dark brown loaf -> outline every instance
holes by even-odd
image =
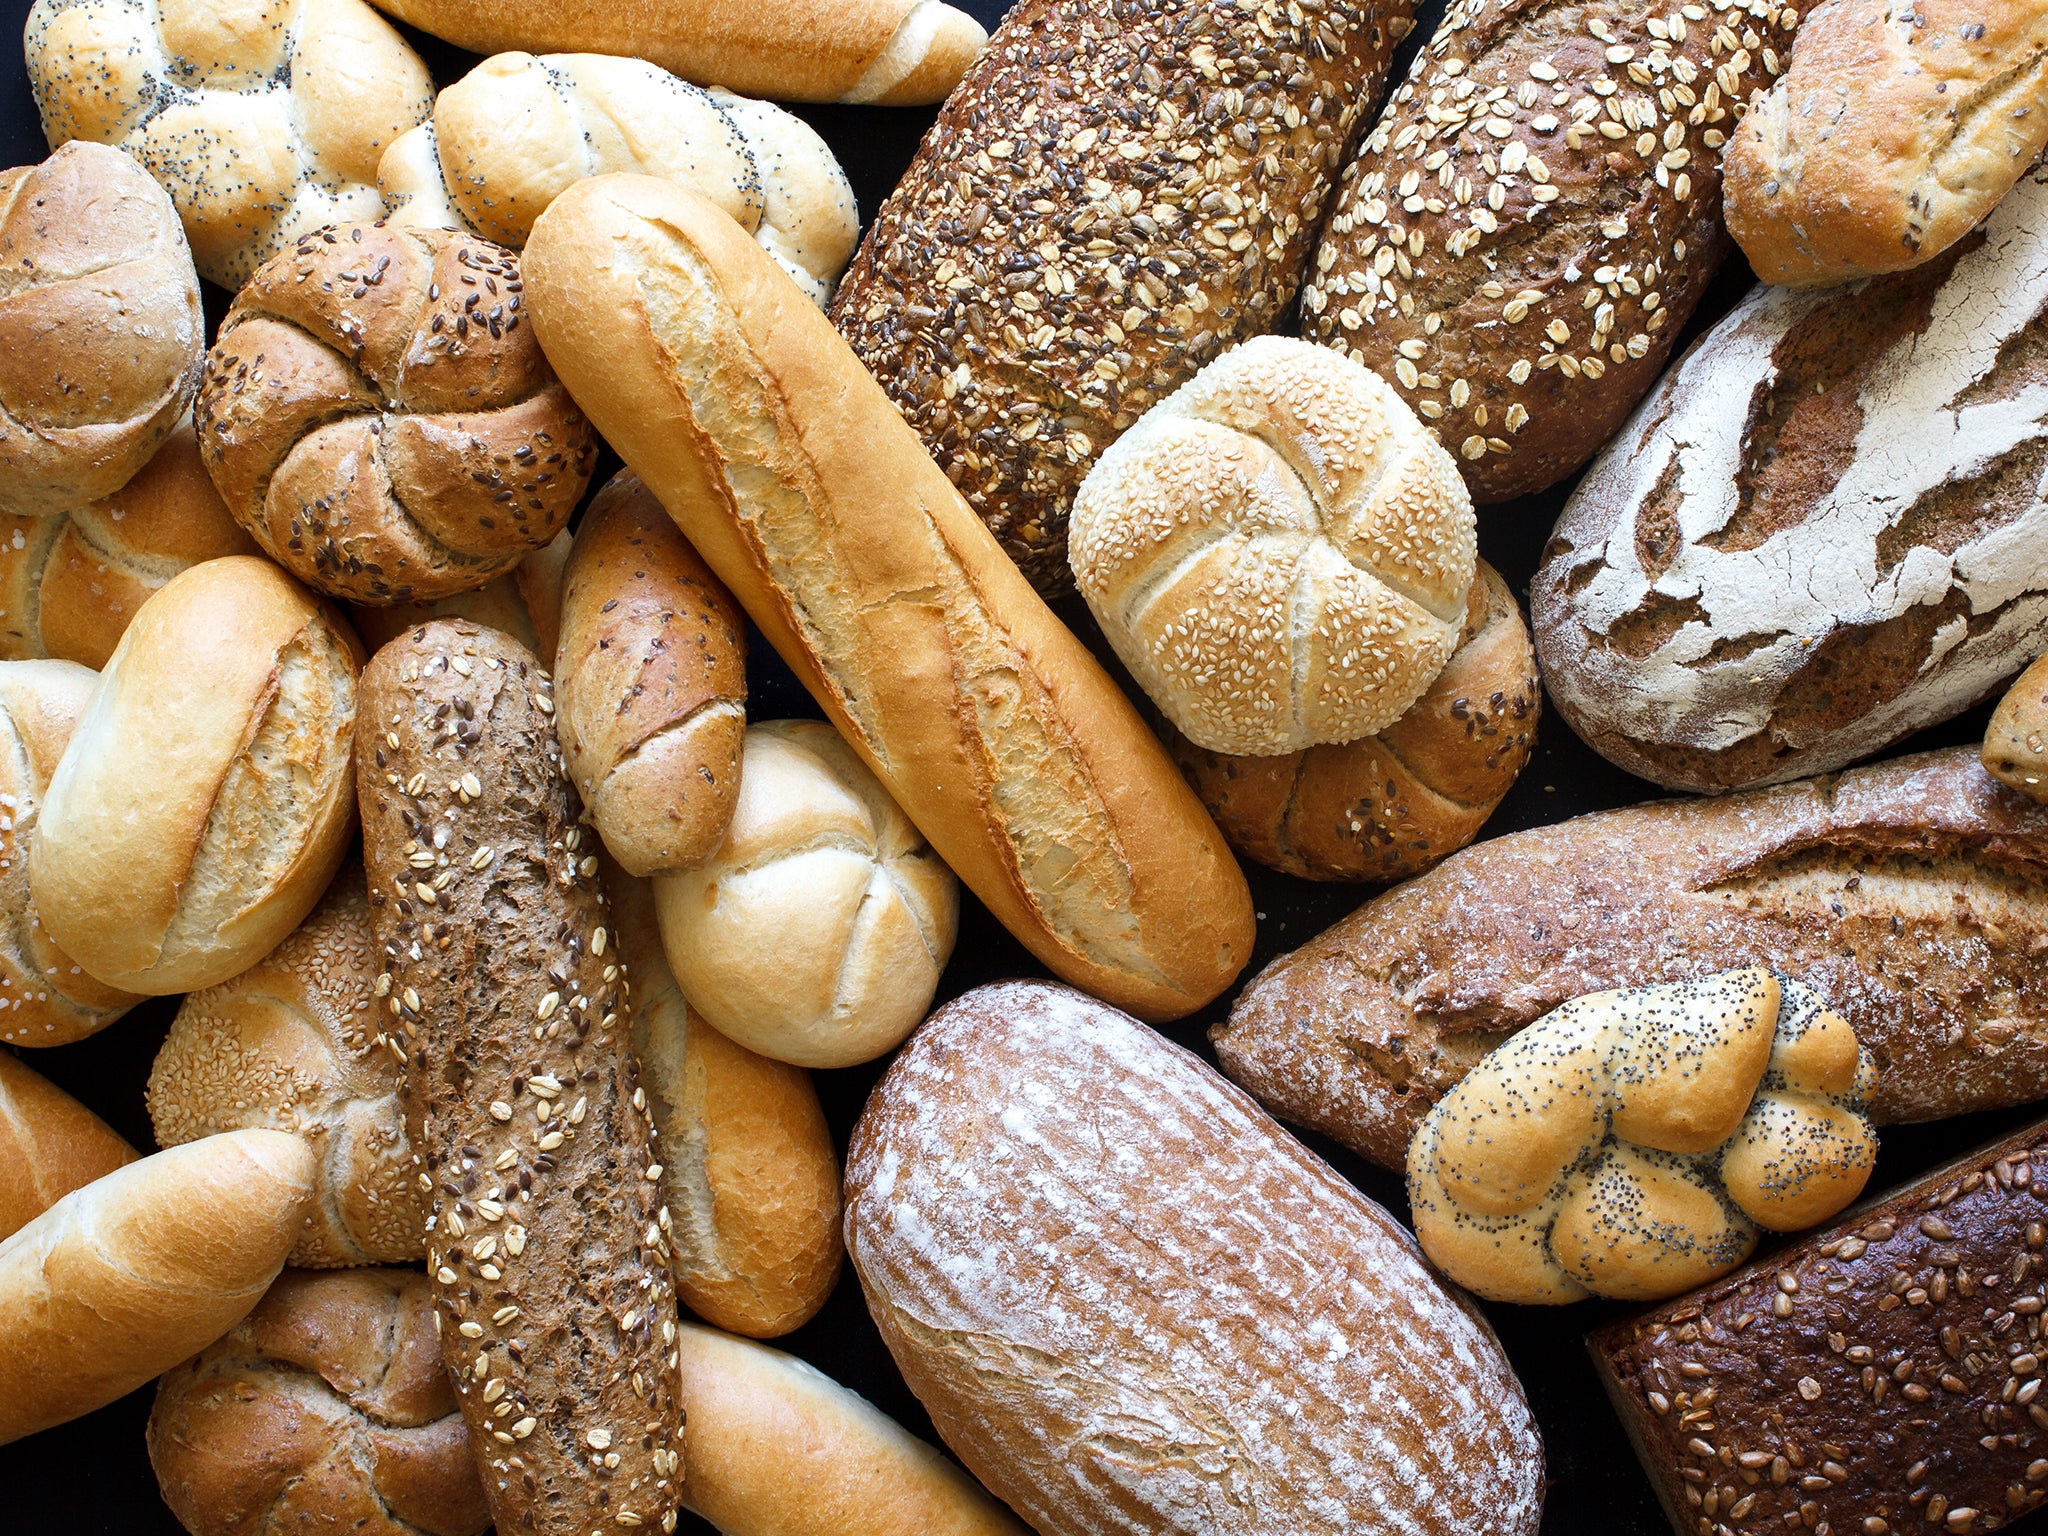
[[[635,1084],[625,982],[597,873],[553,734],[551,681],[533,657],[502,635],[463,621],[435,620],[384,646],[365,673],[358,731],[365,855],[374,929],[387,969],[378,982],[407,1060],[408,1132],[433,1190],[426,1251],[448,1359],[499,1528],[542,1536],[584,1536],[594,1525],[672,1528],[678,1501],[681,1433],[667,1227],[645,1098]]]
[[[1510,1032],[1580,994],[1767,963],[1815,987],[1873,1053],[1881,1073],[1872,1108],[1879,1122],[1919,1121],[2048,1096],[2048,810],[1996,784],[1966,748],[1914,756],[1787,786],[1706,801],[1667,801],[1577,818],[1478,844],[1372,903],[1254,978],[1213,1038],[1224,1069],[1276,1113],[1324,1132],[1389,1168],[1401,1168],[1409,1139],[1434,1102]]]
[[[1679,1536],[1756,1536],[1802,1530],[1873,1536],[1925,1531],[1967,1536],[2000,1528],[2048,1500],[2048,1412],[2036,1400],[2043,1374],[2043,1308],[2047,1302],[2048,1122],[2038,1122],[1862,1207],[1848,1220],[1712,1284],[1594,1333],[1588,1343],[1604,1383]]]
[[[1378,101],[1394,47],[1412,26],[1413,0],[1337,0],[1305,9],[1281,0],[1027,0],[1011,11],[949,99],[898,188],[881,207],[832,304],[831,316],[965,496],[1042,593],[1072,588],[1065,552],[1068,505],[1096,457],[1143,413],[1234,343],[1274,329],[1294,299],[1322,209],[1363,115]]]
[[[1609,0],[1557,8],[1532,0],[1457,0],[1348,169],[1302,300],[1303,334],[1352,354],[1395,383],[1459,460],[1475,501],[1498,502],[1548,487],[1580,467],[1620,426],[1657,375],[1729,243],[1720,221],[1719,151],[1745,101],[1776,75],[1798,14],[1764,0],[1675,5]]]

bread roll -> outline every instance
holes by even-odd
[[[1056,973],[1152,1018],[1181,1016],[1216,995],[1245,963],[1254,926],[1248,890],[1222,839],[1117,686],[1030,590],[860,364],[797,290],[724,214],[675,184],[638,177],[598,177],[569,188],[540,219],[524,260],[536,327],[565,381],[596,412],[594,418],[935,848],[1015,936]]]
[[[2007,690],[1987,727],[1981,757],[1986,770],[2002,782],[2037,801],[2048,802],[2048,658],[2037,658]]]
[[[59,947],[45,925],[31,889],[31,861],[47,788],[98,681],[91,671],[68,661],[0,661],[0,915],[0,1041],[19,1047],[67,1045],[108,1025],[141,1000],[138,995],[101,983]]]
[[[663,955],[652,890],[647,882],[606,867],[619,948],[633,982],[633,1042],[663,1160],[662,1191],[674,1217],[672,1269],[684,1304],[721,1328],[755,1337],[771,1337],[792,1331],[813,1317],[834,1288],[843,1255],[839,1163],[819,1101],[806,1072],[735,1045],[689,1008]]]
[[[570,777],[612,857],[636,877],[686,869],[705,862],[723,842],[739,791],[741,747],[746,731],[745,631],[738,606],[638,478],[624,470],[601,490],[583,517],[562,586],[562,644],[554,656],[558,698],[557,731]]]
[[[318,901],[343,859],[354,821],[353,737],[360,649],[341,619],[265,560],[239,556],[202,563],[176,577],[143,605],[117,647],[49,784],[31,857],[31,889],[51,938],[102,983],[152,995],[196,990],[236,975],[279,943]]]
[[[522,246],[539,214],[565,186],[588,175],[624,171],[668,177],[701,193],[736,218],[820,305],[853,253],[860,229],[851,187],[827,144],[807,123],[772,104],[688,84],[645,60],[590,53],[530,54],[513,52],[489,58],[438,96],[432,118],[394,143],[378,166],[390,222],[402,225],[463,228],[507,246]]]
[[[379,0],[391,14],[475,53],[578,49],[644,58],[693,82],[787,100],[917,105],[943,100],[987,39],[970,15],[938,0],[829,0],[795,11],[734,0],[557,0],[539,5],[503,0]]]
[[[1277,1532],[1528,1536],[1541,1518],[1544,1460],[1534,1421],[1499,1345],[1475,1309],[1438,1286],[1406,1232],[1191,1054],[1108,1007],[1043,981],[983,986],[941,1009],[913,1039],[868,1101],[849,1150],[847,1244],[879,1330],[941,1435],[983,1482],[1045,1536],[1271,1536]]]
[[[589,426],[554,376],[523,316],[518,257],[499,246],[454,232],[355,225],[312,236],[262,266],[222,322],[194,408],[202,456],[229,509],[278,562],[321,592],[372,605],[431,600],[484,584],[562,531],[589,481],[597,448]]]
[[[313,1187],[313,1155],[297,1138],[270,1130],[245,1130],[170,1149],[122,1168],[73,1192],[0,1244],[0,1445],[84,1414],[132,1391],[216,1339],[251,1310],[276,1276],[305,1218]]]
[[[150,459],[192,401],[205,337],[193,260],[169,198],[129,156],[93,143],[66,143],[39,166],[0,171],[0,515],[30,519],[59,513],[119,491]]]
[[[470,591],[426,603],[399,604],[387,607],[350,606],[348,616],[371,654],[385,643],[434,618],[466,618],[484,627],[500,630],[537,655],[554,656],[558,643],[563,577],[573,540],[566,528],[545,546],[527,553],[512,571]]]
[[[5,1051],[0,1051],[0,1240],[10,1236],[65,1195],[137,1159],[135,1151],[98,1116]]]
[[[822,722],[796,720],[760,723],[748,729],[738,799],[728,834],[716,853],[699,867],[653,882],[664,950],[684,994],[711,1025],[742,1046],[803,1067],[844,1067],[875,1059],[902,1041],[924,1016],[953,947],[958,915],[957,882],[887,792],[834,730]]]
[[[1077,584],[1119,657],[1174,725],[1200,748],[1239,755],[1274,755],[1357,740],[1393,724],[1420,698],[1455,648],[1476,558],[1476,522],[1454,463],[1386,384],[1347,358],[1291,338],[1260,337],[1227,353],[1149,412],[1102,456],[1074,498],[1069,553]]]
[[[360,0],[270,0],[258,10],[194,0],[36,0],[24,34],[28,71],[48,141],[88,140],[129,151],[169,191],[180,211],[200,275],[233,290],[275,252],[325,226],[378,216],[376,165],[384,146],[428,115],[433,89],[426,68],[395,31]]]
[[[192,1536],[267,1536],[278,1531],[347,1531],[353,1536],[479,1536],[491,1522],[468,1439],[443,1364],[427,1280],[411,1270],[361,1269],[335,1275],[286,1270],[249,1316],[220,1340],[161,1378],[148,1425],[148,1452],[166,1503]]]
[[[288,1262],[309,1267],[416,1261],[423,1256],[427,1202],[415,1183],[416,1163],[399,1097],[400,1063],[385,1045],[375,983],[380,973],[361,868],[350,863],[306,920],[277,947],[235,978],[186,997],[156,1057],[148,1085],[148,1107],[158,1143],[165,1147],[252,1125],[293,1132],[307,1142],[316,1159],[316,1200]]]

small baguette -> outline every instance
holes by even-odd
[[[0,1240],[10,1236],[65,1195],[137,1159],[137,1153],[97,1115],[5,1051],[0,1051]]]
[[[1213,823],[1117,686],[1039,599],[830,325],[731,219],[679,185],[643,177],[605,176],[574,184],[539,219],[523,259],[531,317],[560,375],[939,853],[1003,923],[1056,974],[1147,1019],[1174,1019],[1208,1002],[1232,980],[1249,955],[1254,918],[1245,881]]]

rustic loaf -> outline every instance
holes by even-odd
[[[1412,1134],[1431,1105],[1508,1034],[1580,993],[1693,977],[1738,965],[1769,964],[1810,984],[1847,1020],[1880,1067],[1872,1108],[1879,1123],[1930,1119],[2048,1097],[2048,811],[1991,780],[1971,749],[1950,749],[1721,800],[1661,802],[1583,817],[1490,840],[1387,893],[1253,979],[1213,1038],[1223,1069],[1283,1117],[1317,1128],[1389,1168],[1401,1167]]]
[[[1987,727],[1981,756],[1986,770],[2002,782],[2038,801],[2048,802],[2048,657],[2037,658],[2006,692]]]
[[[2048,641],[2048,493],[2040,486],[2048,445],[2048,358],[2030,340],[2048,320],[2048,172],[2024,179],[1982,228],[1933,264],[1841,291],[1755,291],[1665,378],[1572,495],[1532,587],[1533,624],[1545,678],[1558,711],[1600,752],[1628,770],[1673,788],[1714,791],[1822,772],[1866,756],[1985,697]]]
[[[1595,1365],[1679,1536],[1753,1536],[1825,1529],[1846,1536],[1902,1536],[1921,1531],[1971,1536],[2015,1522],[2048,1499],[2048,1410],[2037,1401],[2044,1369],[2043,1312],[2048,1300],[2048,1122],[2038,1122],[1857,1209],[1847,1220],[1709,1286],[1597,1331],[1589,1341]]]
[[[1350,353],[1399,386],[1458,459],[1475,500],[1489,504],[1546,488],[1578,469],[1615,432],[1651,385],[1729,245],[1720,220],[1719,152],[1750,95],[1777,74],[1799,12],[1764,0],[1670,6],[1615,0],[1558,8],[1533,0],[1456,0],[1351,164],[1316,253],[1302,303],[1303,335]]]
[[[5,1051],[0,1051],[0,1241],[13,1234],[65,1195],[137,1159],[135,1151],[98,1116]]]
[[[1111,1008],[1048,982],[1008,982],[976,990],[941,1009],[911,1041],[867,1103],[848,1154],[847,1244],[883,1339],[943,1438],[982,1481],[1047,1536],[1261,1536],[1314,1529],[1366,1536],[1533,1533],[1543,1501],[1543,1451],[1518,1383],[1477,1310],[1439,1288],[1407,1233],[1195,1057]]]
[[[839,327],[967,499],[1042,593],[1057,594],[1072,584],[1065,553],[1068,505],[1096,457],[1147,410],[1235,342],[1275,329],[1293,301],[1324,205],[1359,125],[1378,100],[1395,46],[1412,26],[1413,0],[1337,0],[1307,10],[1280,0],[1115,0],[1026,0],[1012,8],[929,132],[905,176],[878,212],[830,308]]]

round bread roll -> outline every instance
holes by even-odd
[[[351,1536],[478,1536],[491,1522],[468,1437],[443,1365],[428,1281],[410,1270],[362,1269],[332,1275],[285,1270],[249,1316],[217,1342],[161,1377],[147,1429],[148,1452],[165,1501],[192,1536],[279,1536],[285,1532],[347,1532]]]
[[[1981,755],[1986,770],[2005,784],[2034,800],[2048,802],[2048,655],[2035,660],[2008,689],[1995,710],[1987,728]]]
[[[1479,561],[1457,647],[1421,700],[1387,729],[1358,741],[1270,757],[1235,757],[1203,750],[1167,728],[1169,744],[1187,777],[1236,853],[1284,873],[1317,880],[1394,881],[1414,876],[1470,843],[1516,780],[1533,750],[1542,692],[1527,626],[1505,582],[1489,564]]]
[[[115,650],[49,784],[30,861],[32,893],[53,940],[105,984],[151,995],[190,991],[224,981],[260,959],[298,925],[330,883],[347,849],[355,816],[352,746],[361,649],[341,619],[263,559],[240,556],[206,562],[180,574],[144,604]]]
[[[428,115],[433,86],[425,66],[388,23],[360,0],[266,0],[260,5],[222,5],[210,0],[35,0],[24,35],[27,67],[46,136],[53,145],[80,139],[127,150],[168,190],[178,206],[200,275],[233,290],[277,250],[327,225],[379,215],[376,164],[385,146]]]
[[[416,1261],[423,1257],[427,1200],[419,1190],[400,1092],[401,1064],[384,1043],[375,988],[379,970],[361,866],[347,864],[307,920],[263,959],[231,979],[185,998],[149,1074],[147,1102],[157,1141],[164,1147],[247,1126],[295,1132],[313,1149],[317,1166],[315,1203],[288,1262],[302,1268]]]
[[[13,659],[56,657],[97,669],[104,666],[138,607],[174,575],[204,560],[258,552],[254,543],[227,511],[202,464],[190,421],[182,420],[142,470],[114,493],[60,513],[35,518],[0,513],[0,658]]]
[[[318,590],[370,606],[428,601],[483,585],[561,532],[586,487],[595,459],[595,434],[556,379],[523,317],[518,257],[503,248],[457,232],[356,225],[320,232],[266,263],[234,302],[210,353],[194,409],[202,457],[228,508],[278,562]]]
[[[1146,415],[1103,454],[1074,499],[1068,548],[1075,579],[1111,644],[1154,703],[1196,746],[1238,756],[1274,755],[1360,739],[1392,725],[1422,696],[1457,644],[1476,557],[1476,519],[1455,463],[1390,387],[1353,359],[1291,338],[1262,337],[1223,355]]]
[[[59,513],[116,492],[148,462],[191,403],[204,344],[204,322],[193,260],[169,197],[132,158],[97,143],[66,143],[41,165],[0,171],[0,512],[30,518]]]
[[[900,1043],[924,1016],[953,947],[958,915],[957,881],[882,786],[829,724],[791,719],[754,725],[746,733],[738,798],[726,840],[705,865],[654,881],[663,950],[690,1006],[729,1039],[770,1058],[816,1069],[870,1061]]]

